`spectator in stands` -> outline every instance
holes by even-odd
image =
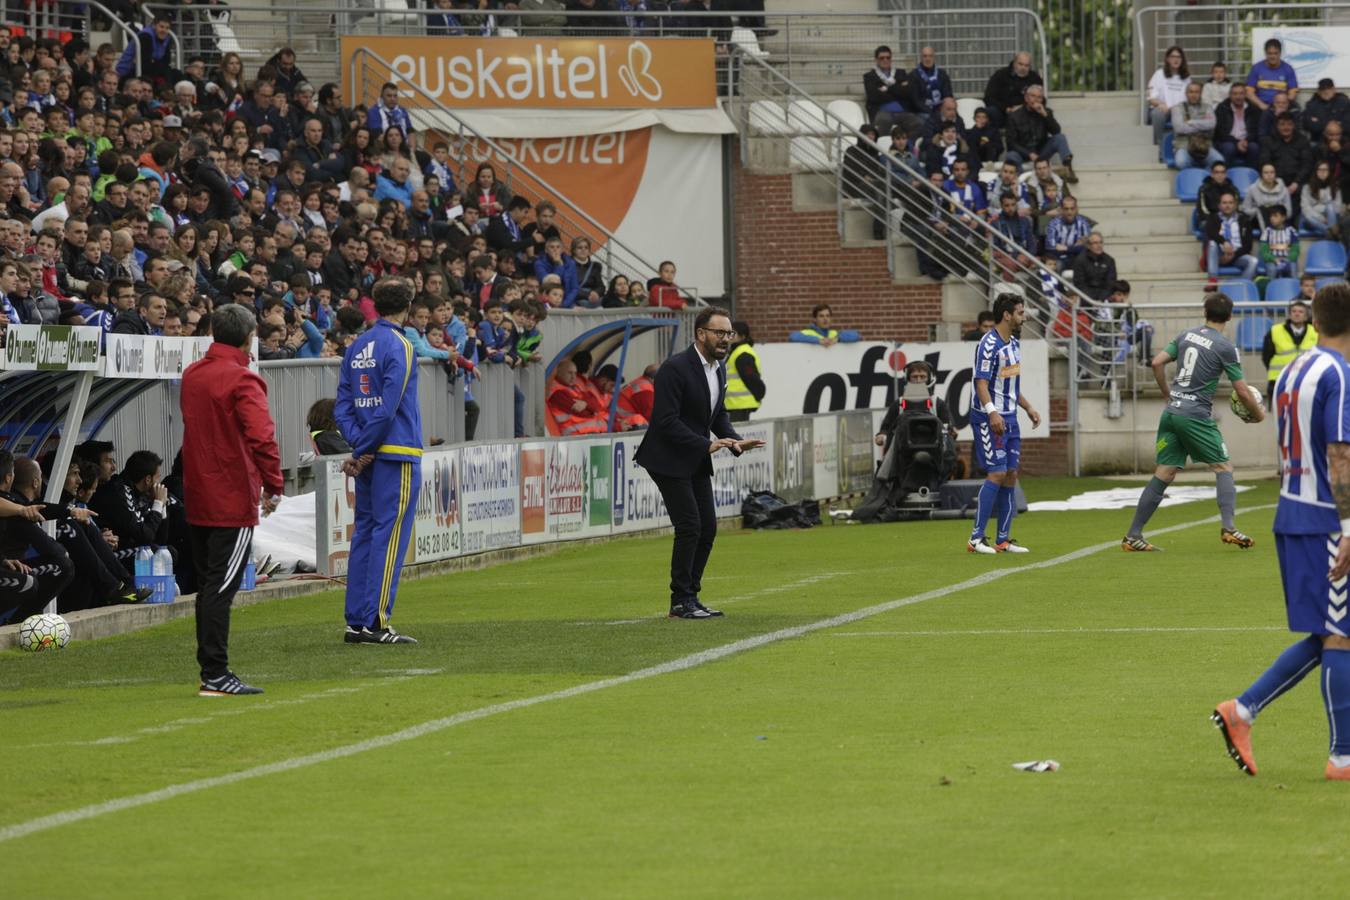
[[[859,131],[860,137],[867,140],[857,140],[845,150],[842,163],[841,184],[845,196],[851,199],[864,199],[872,197],[884,175],[880,153],[876,145],[879,137],[879,130],[873,125],[865,123]]]
[[[984,92],[984,104],[994,125],[1000,128],[1005,128],[1013,111],[1022,106],[1027,89],[1032,86],[1043,86],[1043,79],[1032,67],[1031,54],[1019,51],[1007,66],[996,71],[990,77]]]
[[[1037,240],[1033,220],[1019,210],[1019,200],[1016,194],[1006,192],[999,195],[1000,212],[992,222],[993,229],[1006,239],[1006,243],[995,243],[994,248],[995,261],[1000,264],[1009,279],[1017,268],[1033,266],[1037,248]]]
[[[1317,236],[1340,240],[1341,236],[1340,219],[1345,215],[1340,186],[1332,176],[1332,164],[1323,158],[1316,163],[1312,175],[1302,189],[1300,208],[1301,219],[1303,227]]]
[[[1102,301],[1106,300],[1112,292],[1117,281],[1117,273],[1115,259],[1105,252],[1103,237],[1100,232],[1092,231],[1086,240],[1084,248],[1066,267],[1073,270],[1073,283],[1079,290],[1092,299]]]
[[[1078,214],[1078,204],[1076,198],[1067,197],[1061,202],[1059,215],[1048,223],[1046,233],[1045,249],[1062,267],[1085,248],[1087,240],[1092,231],[1091,223],[1084,217]]]
[[[1302,128],[1314,142],[1320,140],[1324,129],[1331,122],[1344,123],[1350,116],[1350,98],[1336,90],[1334,80],[1330,78],[1323,78],[1319,80],[1316,93],[1308,102],[1302,116]]]
[[[1314,162],[1325,161],[1331,166],[1331,179],[1338,184],[1343,199],[1350,185],[1350,148],[1343,139],[1343,124],[1338,121],[1327,122],[1323,130],[1321,139],[1313,148]]]
[[[1313,162],[1313,152],[1307,138],[1297,130],[1295,115],[1287,112],[1279,115],[1276,122],[1276,133],[1263,141],[1261,163],[1273,163],[1280,180],[1284,182],[1292,196],[1296,196],[1312,172]],[[1297,203],[1291,212],[1296,214]]]
[[[924,116],[930,115],[941,106],[944,99],[954,99],[950,77],[947,72],[937,66],[935,50],[930,46],[924,46],[919,52],[919,64],[910,74],[910,83],[912,100],[909,106],[910,110],[919,115]]]
[[[1259,161],[1260,149],[1258,138],[1261,110],[1248,100],[1246,87],[1241,84],[1233,84],[1228,99],[1220,103],[1215,110],[1215,122],[1214,143],[1229,166],[1245,166],[1254,168]]]
[[[1258,137],[1263,144],[1268,138],[1276,134],[1279,117],[1286,113],[1294,114],[1296,124],[1300,114],[1298,110],[1292,107],[1286,94],[1277,94],[1267,109],[1262,112],[1258,130]]]
[[[940,171],[946,176],[952,176],[955,162],[959,159],[965,160],[969,168],[969,148],[961,138],[958,126],[951,122],[943,124],[933,139],[925,142],[924,149],[923,167],[926,172]]]
[[[489,219],[500,215],[505,212],[512,197],[511,191],[502,183],[496,180],[494,167],[486,162],[477,167],[474,184],[470,191],[470,196],[479,215]]]
[[[992,123],[988,110],[984,106],[976,109],[973,118],[973,125],[966,132],[966,139],[971,153],[980,164],[996,162],[1005,154],[1004,146],[1000,129]]]
[[[1254,220],[1263,228],[1266,224],[1264,210],[1274,206],[1284,210],[1287,218],[1293,215],[1293,206],[1290,194],[1283,180],[1277,177],[1274,162],[1264,162],[1260,168],[1260,178],[1249,187],[1243,199],[1242,208],[1243,213]]]
[[[837,343],[850,343],[859,341],[862,336],[855,330],[837,330],[832,327],[832,312],[829,304],[821,303],[814,306],[811,312],[812,324],[801,330],[790,333],[789,342],[813,343],[827,348]]]
[[[954,209],[967,211],[968,215],[961,215],[962,221],[972,226],[978,221],[984,221],[988,216],[988,201],[979,182],[970,179],[970,164],[967,159],[957,158],[952,165],[952,177],[943,184],[943,189],[951,199]]]
[[[399,105],[399,89],[392,83],[386,83],[381,87],[380,102],[368,109],[365,125],[374,133],[382,135],[391,128],[399,128],[407,140],[409,147],[416,149],[416,137],[408,111]]]
[[[524,235],[523,229],[532,209],[530,202],[524,196],[517,196],[510,199],[506,213],[493,217],[484,233],[489,247],[502,253],[510,253],[518,257],[533,246],[533,242]]]
[[[1265,267],[1265,274],[1270,278],[1292,277],[1297,274],[1297,263],[1300,249],[1297,230],[1287,224],[1285,210],[1277,205],[1263,209],[1263,218],[1266,224],[1262,231],[1258,256]]]
[[[1316,293],[1316,277],[1305,273],[1300,279],[1300,291],[1299,296],[1306,301],[1310,308]]]
[[[962,334],[962,341],[973,342],[978,341],[989,331],[993,329],[995,322],[992,311],[987,310],[983,310],[978,313],[976,323],[976,327]]]
[[[1281,93],[1286,95],[1291,104],[1296,103],[1298,85],[1296,73],[1292,66],[1282,60],[1282,42],[1274,37],[1266,41],[1263,48],[1265,56],[1263,60],[1254,64],[1248,75],[1245,88],[1247,97],[1257,108],[1264,110],[1271,104],[1276,94]]]
[[[591,254],[591,242],[588,237],[578,236],[571,241],[571,258],[575,268],[578,291],[576,305],[587,308],[596,308],[600,306],[606,290],[604,278],[604,269],[602,263]]]
[[[128,42],[116,65],[116,73],[125,79],[133,75],[150,80],[157,88],[178,81],[181,74],[170,66],[170,33],[173,22],[167,13],[157,13],[151,24],[142,28],[134,41]]]
[[[1267,368],[1267,404],[1273,407],[1275,396],[1275,383],[1282,371],[1300,353],[1315,346],[1318,340],[1317,332],[1310,320],[1309,302],[1301,296],[1290,304],[1286,321],[1273,326],[1264,338],[1261,353],[1263,365]]]
[[[875,67],[863,76],[868,121],[882,131],[888,131],[895,125],[902,126],[909,135],[916,136],[922,133],[922,118],[906,105],[913,102],[914,90],[909,77],[902,69],[892,68],[892,50],[884,45],[876,48],[874,52]]]
[[[601,307],[606,308],[619,308],[631,306],[628,290],[629,280],[625,275],[615,275],[610,280],[608,288],[602,300]]]
[[[955,125],[957,136],[965,143],[967,131],[966,124],[959,114],[955,98],[948,97],[939,102],[929,113],[925,121],[923,136],[925,140],[931,139],[949,125]]]
[[[1202,88],[1197,82],[1188,82],[1185,88],[1185,100],[1171,108],[1170,112],[1174,135],[1174,155],[1176,168],[1181,169],[1192,167],[1208,166],[1223,159],[1223,155],[1213,145],[1215,118],[1213,111],[1202,99]]]
[[[136,308],[118,314],[111,329],[114,334],[151,335],[160,333],[167,310],[167,300],[157,294],[148,291],[138,296]]]
[[[534,261],[534,271],[541,284],[551,275],[556,275],[560,280],[563,291],[562,308],[571,308],[576,304],[579,288],[576,266],[574,260],[564,252],[561,238],[555,236],[548,239],[544,246],[544,252]]]
[[[1229,98],[1232,85],[1228,78],[1226,64],[1221,61],[1215,61],[1211,67],[1211,76],[1209,81],[1205,82],[1202,89],[1202,100],[1209,108],[1211,112],[1215,111],[1218,105]]]
[[[1191,84],[1189,68],[1184,51],[1180,46],[1174,45],[1167,48],[1161,67],[1154,72],[1148,83],[1148,98],[1154,145],[1161,147],[1166,124],[1175,120],[1170,110],[1187,101],[1187,85]]]
[[[1220,195],[1218,211],[1208,219],[1205,226],[1206,238],[1205,251],[1207,272],[1211,280],[1217,280],[1220,266],[1239,268],[1239,276],[1248,280],[1253,279],[1259,261],[1253,253],[1253,236],[1256,225],[1253,219],[1244,213],[1238,211],[1236,199],[1231,193]]]
[[[1199,189],[1197,199],[1197,222],[1202,226],[1209,216],[1217,212],[1220,195],[1229,194],[1239,201],[1241,200],[1236,187],[1228,178],[1228,164],[1221,159],[1210,163],[1210,173],[1204,180]]]
[[[378,201],[385,200],[395,200],[406,209],[411,208],[413,187],[409,184],[410,165],[407,159],[396,155],[387,170],[377,176],[374,198]]]
[[[657,276],[649,279],[646,284],[647,303],[652,306],[679,309],[684,308],[685,302],[676,283],[676,267],[674,262],[666,260],[659,263]]]
[[[518,7],[522,12],[534,13],[534,15],[521,16],[520,22],[522,34],[560,34],[567,25],[566,6],[559,0],[519,0]]]
[[[1005,158],[1020,165],[1027,161],[1035,162],[1039,157],[1048,159],[1058,154],[1064,169],[1063,176],[1069,184],[1076,184],[1078,179],[1072,167],[1073,155],[1067,140],[1052,112],[1045,104],[1043,87],[1033,85],[1026,90],[1024,105],[1009,116],[1007,131],[1007,141],[1008,151]]]

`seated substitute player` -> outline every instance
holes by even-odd
[[[1212,716],[1240,770],[1254,776],[1258,773],[1249,739],[1253,720],[1267,705],[1291,689],[1320,664],[1323,699],[1330,728],[1330,755],[1324,771],[1327,780],[1350,780],[1350,621],[1347,617],[1346,575],[1350,570],[1350,364],[1350,287],[1340,283],[1319,290],[1314,301],[1314,320],[1319,333],[1318,346],[1299,355],[1285,368],[1276,384],[1277,433],[1280,461],[1281,485],[1274,526],[1289,631],[1309,635],[1283,651],[1273,664],[1241,696],[1220,703]]]
[[[1209,467],[1216,475],[1217,500],[1221,515],[1221,541],[1245,549],[1254,546],[1254,540],[1235,528],[1236,487],[1226,445],[1212,412],[1212,400],[1221,376],[1227,373],[1234,390],[1252,415],[1251,423],[1264,421],[1264,412],[1256,392],[1245,383],[1237,346],[1222,333],[1232,314],[1232,301],[1222,293],[1209,293],[1204,302],[1205,325],[1185,330],[1152,360],[1152,369],[1161,391],[1168,399],[1157,430],[1155,476],[1142,491],[1132,523],[1121,545],[1126,552],[1155,552],[1159,549],[1143,538],[1143,529],[1179,471],[1186,466],[1187,458]],[[1169,387],[1165,372],[1168,363],[1179,359],[1177,373]]]
[[[993,305],[994,327],[981,338],[977,345],[974,368],[976,402],[972,404],[970,416],[977,464],[986,471],[986,480],[980,489],[974,527],[966,549],[971,553],[992,554],[998,552],[1027,553],[1028,549],[1010,538],[1010,530],[1016,509],[1015,488],[1020,460],[1020,431],[1017,418],[1017,407],[1025,409],[1035,429],[1042,418],[1020,391],[1020,331],[1025,318],[1024,301],[1015,295],[1003,293]],[[991,512],[996,517],[997,541],[993,547],[986,541],[985,532]]]

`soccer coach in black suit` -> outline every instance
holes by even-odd
[[[713,473],[711,456],[725,447],[738,457],[742,452],[762,446],[764,441],[742,439],[733,428],[724,406],[727,379],[724,362],[735,335],[728,311],[710,306],[696,316],[694,342],[689,348],[666,359],[654,379],[655,394],[650,426],[633,459],[648,471],[661,492],[675,531],[671,565],[671,618],[704,619],[723,615],[704,606],[699,599],[702,575],[715,540],[717,523],[711,480]]]

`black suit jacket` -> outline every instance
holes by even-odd
[[[710,410],[708,386],[698,351],[692,346],[663,362],[654,380],[655,395],[650,425],[634,457],[636,463],[656,475],[678,478],[691,478],[697,475],[711,476],[713,469],[709,451],[709,432],[718,437],[741,439],[732,426],[724,405],[727,377],[724,363],[718,363],[719,392],[717,401]]]

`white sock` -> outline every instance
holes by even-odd
[[[1250,725],[1254,720],[1254,714],[1244,705],[1239,701],[1235,701],[1235,706],[1238,716],[1246,723]]]
[[[1350,765],[1350,755],[1332,755],[1329,759],[1330,763],[1337,768],[1345,768]]]

